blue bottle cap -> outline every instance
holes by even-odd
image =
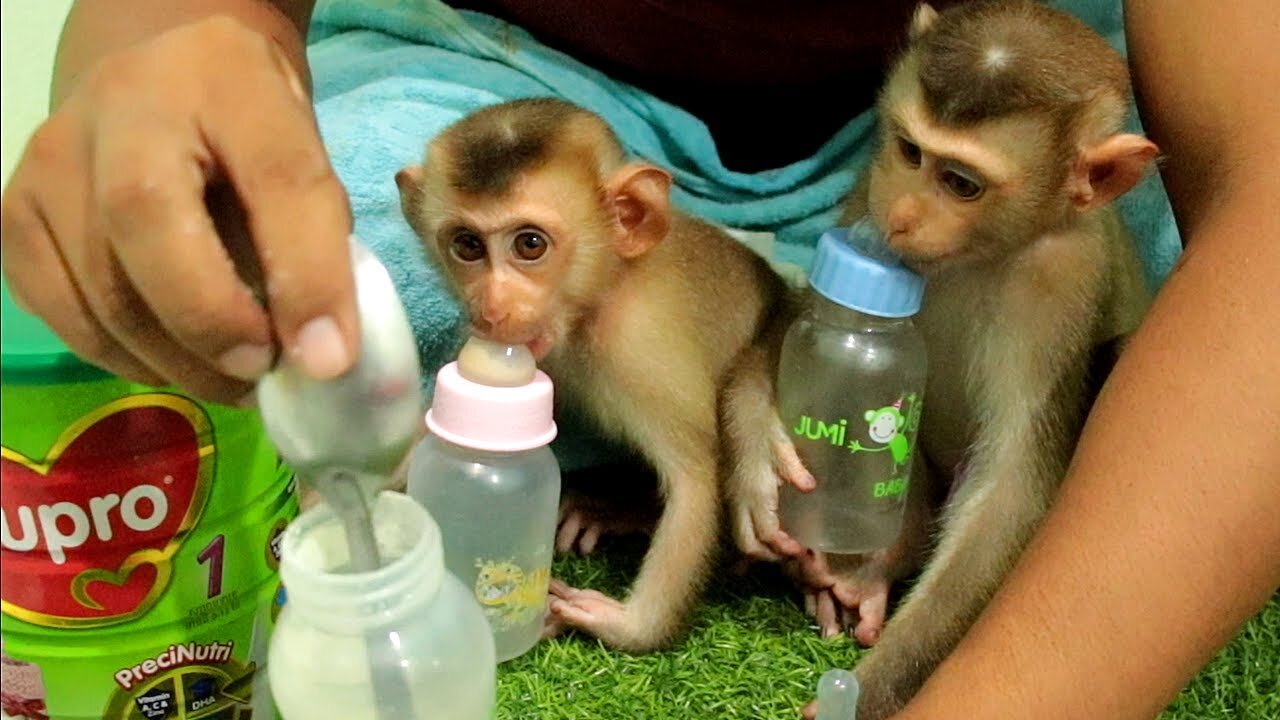
[[[862,219],[849,228],[835,228],[823,233],[819,241],[809,278],[810,286],[821,295],[842,306],[879,317],[896,318],[912,316],[919,311],[925,283],[922,277],[905,266],[884,244],[878,232],[868,220]]]

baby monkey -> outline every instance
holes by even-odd
[[[948,496],[924,570],[855,671],[862,685],[859,719],[878,720],[901,708],[966,632],[1021,553],[1058,490],[1092,399],[1090,369],[1095,353],[1135,329],[1149,300],[1138,260],[1111,201],[1127,191],[1148,171],[1158,149],[1145,138],[1121,131],[1131,97],[1126,65],[1101,37],[1075,18],[1030,0],[1001,0],[961,4],[940,14],[923,4],[913,18],[908,45],[893,66],[878,99],[882,145],[846,205],[843,223],[869,214],[892,248],[929,282],[917,322],[929,349],[929,376],[912,486],[913,497]],[[907,572],[928,514],[913,511],[898,547],[869,557],[835,586],[835,595],[851,610],[882,615],[889,582]],[[730,491],[749,499],[735,502],[738,515],[768,517],[768,491],[789,475],[758,472],[735,478]]]
[[[656,471],[664,506],[629,596],[621,602],[601,593],[553,582],[550,610],[554,620],[591,633],[615,648],[634,652],[655,649],[676,637],[709,571],[717,545],[720,518],[718,400],[723,377],[736,357],[755,342],[785,287],[765,261],[721,231],[670,208],[670,174],[652,164],[628,161],[619,141],[601,118],[579,107],[554,99],[525,99],[483,108],[444,130],[429,144],[424,164],[402,170],[396,177],[406,218],[452,282],[477,335],[505,343],[526,344],[556,384],[557,402],[574,404],[608,434],[636,449]]]

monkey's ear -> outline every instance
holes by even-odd
[[[1069,185],[1072,200],[1077,210],[1085,211],[1106,205],[1132,188],[1147,172],[1150,164],[1159,152],[1157,146],[1149,140],[1137,134],[1115,134],[1097,144],[1083,149],[1078,157]]]
[[[932,6],[927,3],[920,3],[916,8],[912,18],[908,34],[910,40],[915,40],[932,28],[938,17],[938,13]]]
[[[423,177],[423,169],[421,165],[410,165],[398,171],[394,178],[398,187],[400,196],[402,209],[407,216],[416,216]]]
[[[615,225],[615,250],[621,257],[630,259],[642,255],[667,236],[671,220],[669,196],[671,177],[665,170],[649,164],[633,163],[625,166],[613,174],[605,184],[605,211],[612,214]]]

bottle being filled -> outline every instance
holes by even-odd
[[[545,617],[561,484],[560,468],[548,445],[557,433],[552,416],[553,387],[549,376],[535,368],[534,359],[525,345],[503,345],[471,337],[455,361],[441,368],[426,421],[430,432],[411,453],[407,493],[430,510],[442,527],[446,567],[472,589],[491,626],[499,662],[523,655],[539,641]]]
[[[281,573],[288,597],[270,641],[268,669],[272,693],[283,720],[339,719],[350,720],[489,720],[496,702],[496,667],[492,640],[483,615],[467,588],[444,568],[440,531],[428,512],[404,494],[383,491],[374,501],[371,516],[382,565],[373,571],[356,572],[342,521],[328,504],[311,507],[286,529],[282,542]]]
[[[926,378],[925,342],[910,318],[919,311],[925,281],[903,265],[886,247],[870,222],[863,219],[848,229],[834,229],[821,236],[813,262],[804,310],[787,330],[781,351],[777,389],[779,414],[802,461],[818,483],[808,494],[784,483],[779,513],[783,529],[806,546],[819,551],[847,554],[868,552],[891,546],[900,533]]]

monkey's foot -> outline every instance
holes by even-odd
[[[798,560],[789,570],[804,594],[806,612],[814,618],[823,637],[831,637],[846,631],[863,645],[870,646],[877,642],[884,627],[891,585],[896,577],[890,562],[890,550],[862,555],[832,555],[813,553]]]
[[[571,490],[565,492],[561,500],[559,525],[556,538],[556,552],[575,552],[582,555],[590,555],[596,548],[601,538],[607,536],[652,535],[660,510],[657,505],[641,501],[629,503],[622,499],[590,495]]]

